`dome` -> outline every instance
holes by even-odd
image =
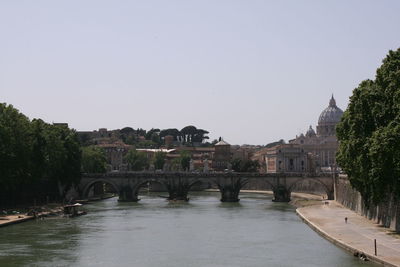
[[[336,102],[333,96],[333,94],[331,100],[330,98],[329,106],[325,109],[322,112],[319,117],[318,123],[319,125],[324,124],[330,124],[334,123],[335,124],[339,122],[343,114],[343,111],[339,108],[336,106]]]
[[[309,137],[316,136],[316,134],[314,130],[311,125],[310,126],[307,132],[306,131],[306,136]]]

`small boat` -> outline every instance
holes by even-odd
[[[88,213],[84,211],[80,211],[79,208],[79,207],[83,205],[79,203],[74,203],[76,204],[66,205],[63,207],[64,211],[64,216],[69,217],[75,217],[87,214]]]

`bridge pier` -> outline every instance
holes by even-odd
[[[290,190],[286,188],[286,187],[282,185],[278,185],[277,187],[273,188],[274,197],[273,201],[276,202],[290,202],[291,198],[291,194]]]
[[[217,181],[216,182],[221,194],[221,202],[239,202],[239,196],[240,190],[247,182],[247,180],[241,178],[237,178],[229,177],[227,178],[221,178]]]
[[[121,202],[135,202],[139,201],[137,194],[134,194],[133,190],[130,187],[126,186],[127,187],[122,187],[119,192],[119,197],[118,201]]]
[[[188,195],[189,190],[191,186],[187,178],[182,177],[178,177],[178,179],[171,178],[166,181],[165,184],[167,188],[169,195],[168,200],[179,201],[187,201],[189,200]]]

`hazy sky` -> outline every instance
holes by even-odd
[[[76,130],[94,130],[102,127],[114,129],[130,126],[134,128],[181,128],[189,124],[208,130],[212,139],[221,136],[232,144],[265,144],[282,138],[286,140],[306,131],[310,124],[315,128],[320,113],[328,104],[331,93],[335,96],[338,106],[345,110],[352,91],[363,79],[374,78],[375,71],[389,50],[400,48],[400,1],[332,1],[301,1],[203,0],[83,1],[31,1],[1,0],[0,5],[0,102],[10,103],[31,118],[39,117],[48,122],[66,122]]]

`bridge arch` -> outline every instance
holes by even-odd
[[[98,179],[94,179],[88,182],[83,186],[82,195],[85,198],[87,198],[89,193],[89,190],[97,183],[102,183],[111,185],[115,191],[119,194],[121,189],[117,184],[112,181],[108,179],[102,178]]]
[[[319,178],[315,177],[301,177],[292,183],[288,188],[289,191],[292,192],[295,186],[305,181],[311,181],[322,186],[325,191],[325,192],[327,195],[328,199],[333,199],[334,197],[333,186],[333,182],[332,180],[332,184],[328,184],[323,181]]]
[[[139,194],[140,189],[146,186],[147,184],[151,183],[155,183],[161,185],[165,187],[165,184],[163,182],[156,179],[151,179],[151,178],[149,179],[145,179],[140,181],[134,185],[133,186],[133,195],[137,197]]]

